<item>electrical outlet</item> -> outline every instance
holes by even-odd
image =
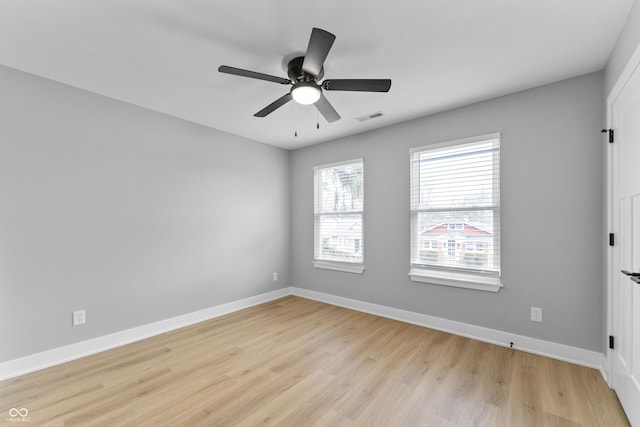
[[[535,307],[531,307],[531,321],[536,322],[542,322],[542,308]]]
[[[273,272],[273,280],[274,282],[278,280],[278,274],[277,272]]]
[[[86,311],[84,310],[80,310],[78,311],[74,311],[72,314],[72,325],[75,326],[81,325],[86,323]]]

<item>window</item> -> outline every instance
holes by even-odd
[[[456,241],[454,240],[448,240],[448,255],[451,256],[455,256],[456,252],[455,251],[456,245]]]
[[[437,249],[438,247],[438,242],[435,240],[424,240],[423,243],[423,248],[426,249]]]
[[[498,291],[502,285],[500,281],[500,133],[492,134],[439,144],[415,148],[410,151],[411,249],[411,278],[416,281],[485,290]],[[440,240],[446,242],[446,250],[424,256],[425,241]]]
[[[364,193],[363,158],[327,165],[318,166],[314,168],[314,242],[314,266],[318,268],[324,268],[355,273],[362,273],[364,269],[363,258],[364,243],[363,233]]]

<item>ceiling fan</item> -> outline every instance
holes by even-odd
[[[333,122],[341,118],[323,94],[323,89],[327,91],[354,91],[377,92],[388,92],[391,85],[391,79],[337,79],[320,81],[324,75],[323,64],[335,40],[335,35],[318,28],[313,28],[307,49],[304,56],[294,58],[288,64],[288,79],[261,73],[223,65],[218,68],[219,72],[279,83],[285,85],[292,85],[290,91],[253,115],[257,117],[265,117],[293,99],[297,103],[305,105],[314,104],[318,110],[328,122]]]

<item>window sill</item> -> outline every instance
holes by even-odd
[[[422,268],[414,267],[410,270],[409,275],[412,281],[456,287],[493,292],[498,292],[503,286],[499,276],[487,276],[479,274],[473,274],[448,271],[433,270]]]
[[[362,274],[365,268],[363,264],[357,264],[329,261],[321,260],[312,261],[315,268],[327,269],[332,270],[345,272],[357,274]]]

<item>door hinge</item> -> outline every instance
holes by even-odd
[[[611,143],[615,142],[614,141],[614,130],[612,129],[603,129],[602,128],[601,133],[608,133],[609,138],[608,142]]]
[[[614,246],[615,244],[615,237],[614,233],[609,233],[609,246]]]
[[[615,348],[614,345],[614,336],[610,335],[609,338],[609,349],[613,349]]]

